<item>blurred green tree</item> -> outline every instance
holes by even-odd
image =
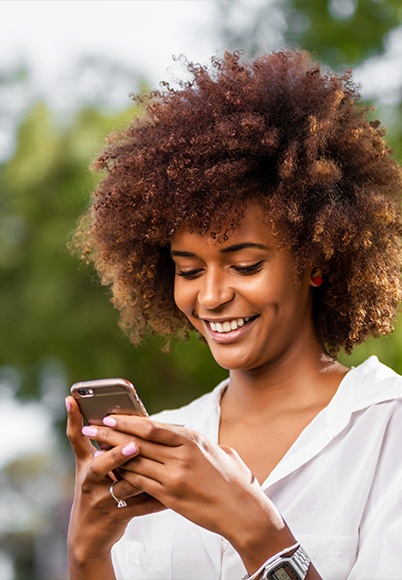
[[[0,325],[0,366],[11,366],[20,370],[20,397],[40,396],[43,377],[48,367],[57,368],[68,383],[81,379],[108,376],[124,376],[138,383],[139,389],[151,411],[184,402],[202,392],[225,375],[212,361],[206,348],[195,338],[187,345],[173,345],[170,357],[160,351],[161,340],[150,340],[140,349],[135,349],[118,329],[118,316],[92,270],[86,268],[68,253],[66,244],[78,217],[85,208],[96,177],[86,168],[90,159],[102,145],[104,136],[130,120],[138,111],[134,106],[120,114],[108,115],[92,108],[80,109],[67,127],[58,126],[52,113],[44,103],[38,102],[29,112],[18,132],[16,152],[12,158],[0,165],[1,196],[0,201]]]
[[[365,59],[384,51],[389,33],[401,25],[402,19],[402,3],[398,0],[259,0],[252,2],[248,0],[216,0],[215,33],[223,46],[232,50],[244,50],[248,56],[254,56],[261,51],[285,48],[303,48],[312,52],[322,61],[336,69],[345,66],[355,66]]]

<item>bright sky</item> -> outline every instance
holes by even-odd
[[[83,54],[112,55],[119,61],[145,73],[151,82],[156,84],[166,77],[166,71],[172,64],[171,56],[183,53],[191,59],[205,62],[217,50],[211,30],[214,11],[213,0],[17,0],[1,0],[0,5],[0,69],[22,57],[30,63],[39,79],[50,84],[54,83],[59,73],[75,59]]]
[[[184,54],[192,61],[205,62],[218,50],[222,51],[225,47],[219,46],[215,29],[217,22],[216,0],[0,0],[0,72],[22,59],[28,63],[36,81],[46,95],[51,96],[56,89],[58,80],[74,63],[80,56],[87,55],[108,56],[135,71],[143,72],[146,79],[155,87],[162,80],[170,80],[169,70],[172,65],[172,55]],[[355,70],[355,78],[363,83],[363,91],[381,100],[393,99],[402,82],[400,63],[402,51],[402,29],[391,35],[386,58],[381,57],[369,63],[361,70]],[[250,7],[266,0],[246,0]]]
[[[21,63],[28,66],[30,82],[28,89],[23,93],[10,91],[4,94],[3,110],[8,111],[0,121],[0,162],[13,152],[16,122],[28,103],[42,97],[58,111],[68,111],[77,104],[75,91],[91,87],[90,92],[96,94],[100,80],[90,76],[74,86],[75,67],[82,57],[101,57],[105,61],[116,63],[134,74],[134,82],[130,83],[130,75],[126,74],[124,86],[118,84],[108,85],[107,103],[124,107],[130,104],[129,94],[137,89],[136,78],[142,78],[153,88],[157,88],[161,80],[175,81],[175,77],[171,69],[176,67],[171,57],[183,54],[191,61],[207,63],[212,55],[224,47],[217,46],[215,0],[0,0],[0,74],[15,70]],[[265,0],[247,0],[254,4]]]

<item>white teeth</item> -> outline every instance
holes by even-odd
[[[246,317],[244,318],[240,318],[229,321],[226,321],[222,323],[210,321],[209,322],[211,329],[215,332],[222,333],[226,333],[237,329],[242,326],[252,318],[250,317]]]

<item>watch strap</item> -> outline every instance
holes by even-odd
[[[310,559],[303,547],[299,545],[295,552],[290,556],[285,556],[281,555],[268,561],[264,568],[261,578],[261,580],[269,580],[273,577],[269,573],[281,568],[281,564],[286,564],[291,567],[293,571],[297,574],[297,580],[304,580],[307,574],[310,563]]]

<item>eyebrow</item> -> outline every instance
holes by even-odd
[[[220,252],[223,254],[227,254],[237,252],[247,248],[257,249],[268,250],[268,247],[262,244],[255,243],[251,242],[246,242],[242,243],[236,244],[223,248]],[[171,250],[171,256],[182,257],[196,257],[196,254],[191,252],[178,250]]]

